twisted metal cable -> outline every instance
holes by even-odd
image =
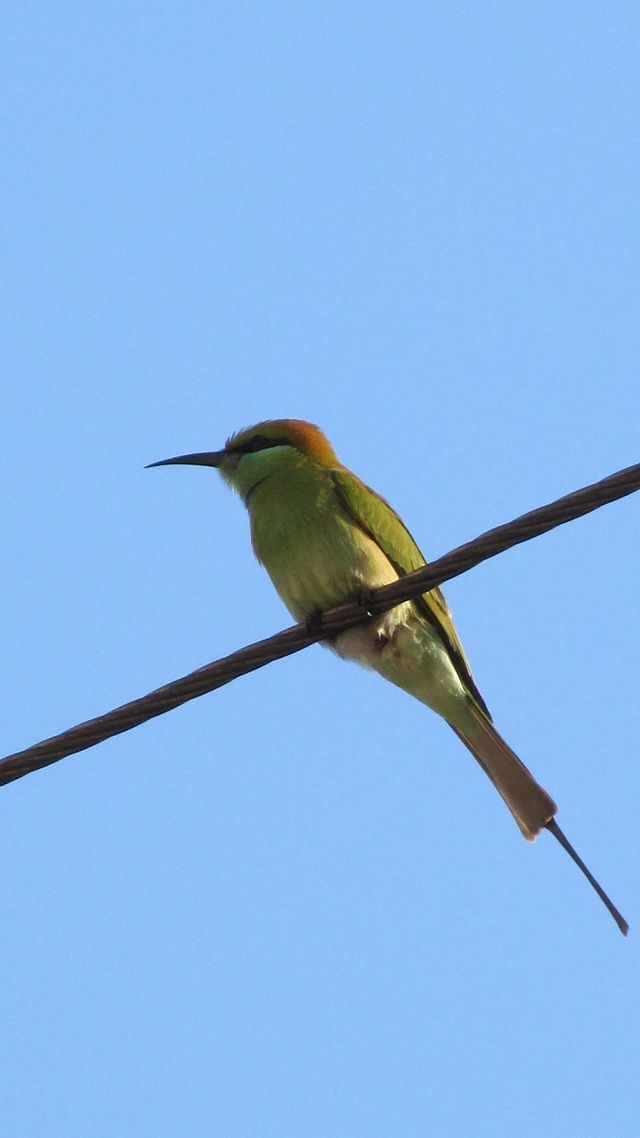
[[[203,667],[146,695],[24,750],[0,760],[0,787],[31,772],[51,764],[69,755],[91,747],[280,658],[294,653],[322,639],[333,636],[453,578],[499,553],[640,489],[640,464],[636,464],[485,533],[452,551],[436,561],[388,585],[372,590],[363,603],[345,604],[324,612],[309,625],[299,624]]]

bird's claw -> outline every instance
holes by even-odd
[[[363,584],[358,591],[356,599],[357,604],[365,610],[366,614],[370,617],[375,615],[373,598],[369,589]]]
[[[305,624],[307,632],[310,636],[317,636],[322,630],[322,623],[323,613],[321,609],[315,609],[305,617]]]

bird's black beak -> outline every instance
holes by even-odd
[[[220,466],[227,453],[223,450],[218,452],[205,452],[183,455],[148,464],[145,468],[149,468],[173,464],[187,464],[216,467]]]

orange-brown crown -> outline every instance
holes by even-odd
[[[337,456],[325,435],[316,425],[300,420],[279,419],[262,422],[234,434],[227,441],[225,449],[230,450],[244,446],[257,436],[282,441],[282,445],[288,445],[324,464],[333,464],[338,462]]]

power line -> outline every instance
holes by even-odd
[[[640,464],[636,464],[485,533],[452,551],[436,561],[390,584],[371,591],[362,602],[342,605],[322,613],[307,624],[299,624],[240,650],[96,718],[80,724],[60,734],[0,760],[0,786],[128,730],[275,660],[297,652],[320,640],[331,637],[457,576],[499,553],[640,489]]]

